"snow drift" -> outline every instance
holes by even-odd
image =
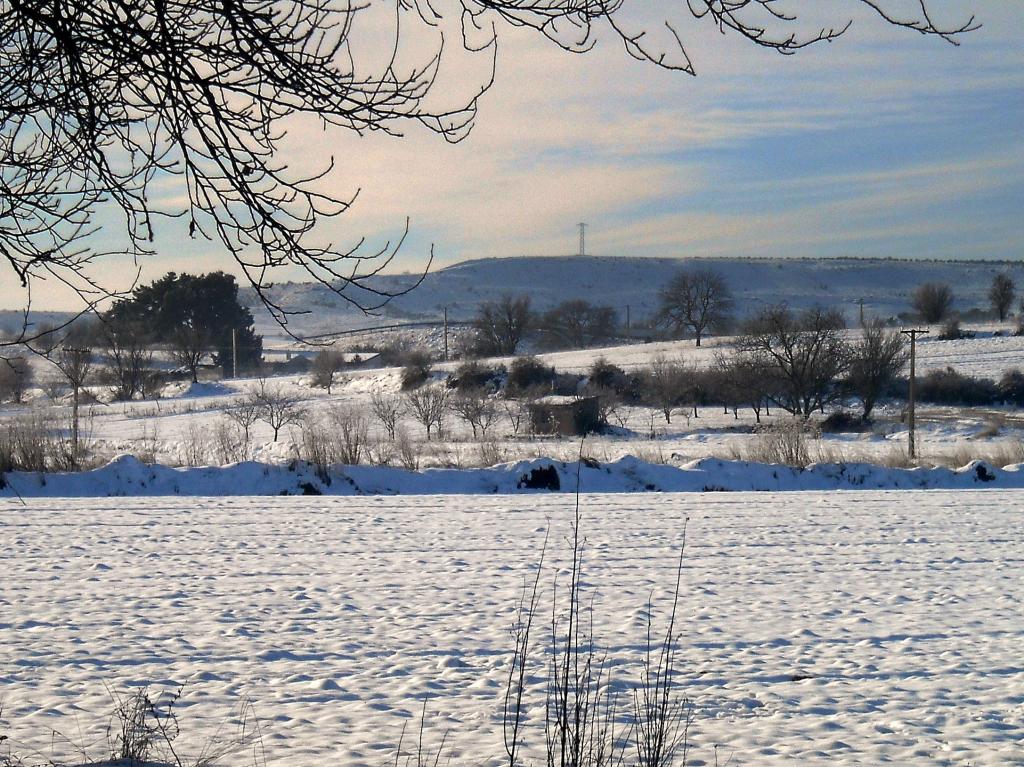
[[[499,494],[573,492],[598,493],[744,491],[800,491],[921,489],[1024,488],[1024,475],[1019,464],[999,469],[979,460],[955,470],[940,467],[900,469],[857,463],[814,464],[803,468],[706,458],[679,466],[648,463],[628,456],[612,463],[558,461],[539,459],[476,469],[428,469],[413,471],[390,467],[334,466],[325,471],[299,460],[285,465],[248,462],[221,467],[177,468],[147,464],[126,454],[95,470],[73,473],[10,472],[0,476],[0,497],[206,496]]]

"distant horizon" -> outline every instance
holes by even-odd
[[[835,262],[842,261],[907,263],[968,264],[1024,267],[1024,260],[1009,258],[960,258],[832,255],[828,256],[730,256],[714,255],[692,256],[636,255],[588,253],[582,255],[578,253],[527,254],[488,256],[472,256],[452,263],[433,266],[427,274],[435,274],[441,271],[477,262],[536,259],[573,259],[586,258],[612,260],[676,261],[685,262],[700,261],[717,262],[749,261],[754,262],[788,261],[795,262]],[[31,313],[48,314],[75,314],[82,309],[69,302],[63,306],[32,304]],[[403,270],[385,270],[378,276],[383,278],[416,277],[423,273],[407,268]],[[177,273],[200,274],[216,271],[228,271],[212,265],[191,269],[172,269]],[[278,287],[289,285],[319,285],[315,280],[281,280],[274,283]],[[0,314],[7,315],[23,312],[24,306],[0,305]],[[252,289],[243,279],[238,282],[240,290]],[[159,273],[150,280],[140,281],[140,285],[149,283],[163,275]]]

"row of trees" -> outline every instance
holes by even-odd
[[[619,315],[614,307],[597,305],[581,299],[568,300],[543,313],[533,312],[529,296],[506,296],[499,300],[481,303],[473,322],[474,335],[467,350],[474,356],[510,356],[515,354],[526,337],[534,337],[538,348],[550,350],[587,347],[612,341],[622,334]],[[712,270],[684,270],[675,276],[659,294],[660,304],[654,322],[672,332],[694,338],[698,347],[708,331],[726,329],[732,322],[733,298],[725,279]]]
[[[948,284],[929,282],[921,285],[912,293],[910,303],[913,310],[924,322],[931,324],[942,322],[952,317],[955,297],[952,288]],[[988,292],[988,298],[991,311],[1001,323],[1006,320],[1016,297],[1016,286],[1011,277],[1004,273],[995,274]],[[1024,314],[1024,301],[1020,309]]]
[[[508,297],[481,304],[473,323],[475,334],[468,350],[477,356],[507,356],[515,354],[527,337],[532,337],[540,349],[584,348],[613,340],[621,334],[618,314],[613,307],[593,305],[583,300],[566,301],[544,313],[533,312],[527,296]],[[698,348],[708,333],[724,331],[735,326],[736,302],[723,274],[707,269],[687,269],[677,273],[659,293],[659,303],[653,319],[653,326],[663,328],[674,335],[693,339]],[[932,324],[949,319],[953,314],[954,294],[950,285],[929,282],[921,285],[911,294],[910,303],[915,314],[923,321]],[[992,311],[1002,322],[1006,319],[1016,295],[1014,282],[1007,274],[995,275],[988,295]]]
[[[700,405],[717,404],[734,409],[750,406],[759,420],[762,411],[774,406],[805,419],[848,397],[860,402],[862,420],[868,420],[879,400],[890,392],[909,360],[905,336],[880,320],[867,321],[857,336],[847,334],[841,313],[818,307],[798,312],[781,305],[764,308],[742,324],[734,347],[720,349],[712,366],[703,369],[661,356],[650,365],[629,373],[602,360],[594,365],[586,378],[562,373],[532,357],[518,357],[509,368],[488,369],[479,362],[464,363],[447,381],[460,397],[478,402],[501,389],[507,398],[532,399],[549,393],[598,396],[605,419],[620,402],[647,406],[661,412],[668,423],[680,408],[692,408],[696,416]],[[413,391],[430,376],[421,372],[411,377]]]

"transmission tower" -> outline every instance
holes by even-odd
[[[587,224],[582,222],[578,224],[579,232],[579,255],[584,257],[585,253],[585,231]]]

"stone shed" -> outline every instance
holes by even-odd
[[[580,436],[598,430],[601,426],[599,405],[597,397],[576,397],[551,395],[530,403],[529,408],[531,430],[536,434],[571,436]]]

